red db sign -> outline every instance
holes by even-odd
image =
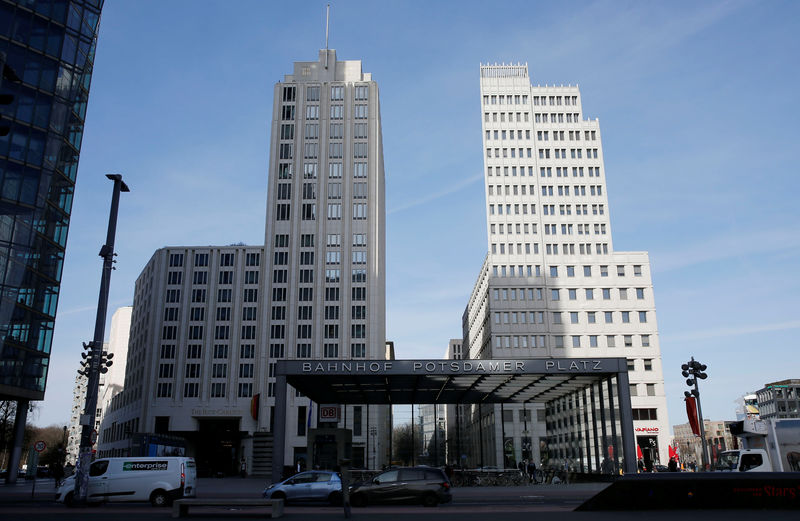
[[[338,405],[320,405],[319,410],[319,422],[338,422],[340,419],[340,409]]]

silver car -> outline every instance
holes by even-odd
[[[300,472],[299,473],[281,482],[269,486],[263,492],[263,497],[269,499],[282,499],[286,502],[301,501],[326,501],[332,504],[341,504],[341,480],[339,475],[332,471],[314,471]]]

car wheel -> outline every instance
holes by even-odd
[[[70,491],[65,495],[64,500],[64,504],[69,507],[73,506],[74,502],[74,492]]]
[[[422,503],[422,504],[427,507],[433,507],[437,506],[438,502],[438,498],[433,494],[427,494],[423,496]]]
[[[342,500],[342,496],[340,492],[334,492],[336,491],[329,493],[328,499],[329,503],[333,505],[341,505]]]
[[[163,507],[168,506],[169,498],[166,492],[162,490],[158,489],[151,494],[150,499],[151,504],[155,507]]]
[[[356,507],[362,507],[366,505],[366,497],[362,494],[356,494],[351,497],[350,502],[351,506]]]

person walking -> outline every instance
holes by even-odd
[[[50,471],[51,475],[54,479],[55,483],[55,488],[59,487],[64,477],[64,467],[58,462],[52,462],[50,465]]]
[[[342,490],[342,502],[345,518],[351,518],[350,494],[349,487],[351,479],[350,463],[350,459],[344,459],[340,461],[340,475]]]
[[[535,462],[532,457],[528,462],[527,467],[527,473],[529,478],[529,482],[538,484],[538,480],[536,478],[536,466]]]
[[[676,460],[674,457],[670,459],[668,463],[668,471],[671,472],[678,472],[678,465]]]

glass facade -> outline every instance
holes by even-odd
[[[0,399],[43,399],[78,162],[91,77],[98,26],[103,0],[0,0],[0,52],[6,54],[6,65],[12,69],[20,81],[4,78],[1,93],[14,96],[10,104],[0,105],[0,125],[7,127],[8,134],[0,137],[0,344]]]

